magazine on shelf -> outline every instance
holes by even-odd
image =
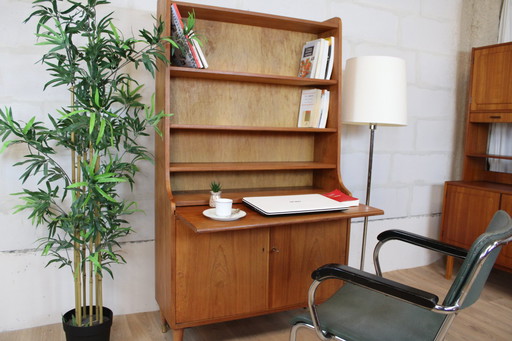
[[[171,38],[182,48],[173,48],[171,59],[172,64],[176,66],[185,66],[195,68],[204,68],[204,65],[201,60],[197,48],[193,45],[194,40],[187,39],[184,33],[184,26],[181,15],[177,6],[174,2],[171,6]]]

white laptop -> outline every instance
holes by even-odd
[[[308,213],[332,211],[340,211],[348,209],[348,205],[329,198],[320,194],[303,194],[301,195],[269,196],[247,197],[243,198],[243,202],[264,215],[276,215],[293,214]]]

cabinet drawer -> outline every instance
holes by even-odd
[[[512,113],[470,113],[470,122],[475,123],[511,123],[512,121]]]

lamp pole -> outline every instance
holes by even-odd
[[[369,206],[370,202],[371,185],[372,175],[373,154],[374,144],[374,138],[375,132],[377,125],[373,123],[369,123],[370,135],[369,157],[368,166],[367,182],[366,195],[366,203],[365,201],[366,206]],[[366,246],[368,223],[368,216],[365,216],[364,219],[361,254],[360,265],[360,270],[364,270],[364,263]]]

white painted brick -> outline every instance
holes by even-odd
[[[342,3],[334,2],[332,5],[331,15],[340,17],[344,23],[343,28],[343,35],[344,39],[354,39],[375,42],[381,44],[395,44],[399,41],[397,34],[399,18],[395,13],[383,10],[370,8],[355,4],[349,3]]]
[[[341,172],[344,185],[354,194],[354,191],[361,191],[363,194],[366,188],[367,176],[368,156],[367,152],[365,153],[346,153],[342,154],[341,167]],[[360,197],[359,198],[364,200],[364,198]]]
[[[425,155],[417,154],[412,155],[402,154],[395,155],[393,161],[392,182],[399,184],[438,184],[443,182],[450,178],[452,161],[452,155],[441,153],[433,154],[432,152]]]
[[[36,40],[35,39],[34,30],[36,21],[33,20],[24,25],[23,22],[29,15],[32,11],[32,6],[31,1],[23,0],[21,1],[5,0],[0,1],[0,21],[2,24],[2,28],[0,31],[0,48],[7,48],[11,49],[21,47],[33,45]],[[18,29],[8,29],[16,27]]]
[[[444,191],[444,186],[441,182],[440,184],[436,184],[427,186],[414,186],[413,191],[410,210],[409,215],[428,215],[432,213],[440,213],[442,208],[443,195]]]
[[[410,16],[403,19],[401,23],[401,45],[407,48],[415,49],[421,51],[426,51],[445,54],[455,54],[457,50],[457,32],[456,27],[453,21],[440,21],[414,16]]]
[[[419,88],[415,86],[408,86],[408,112],[410,116],[426,118],[427,117],[432,118],[451,117],[459,115],[455,112],[456,105],[456,98],[455,91],[451,89],[431,89]]]
[[[410,142],[414,141],[415,136],[414,123],[409,117],[407,126],[377,126],[374,143],[376,152],[398,153],[403,152],[414,152],[414,145]]]
[[[421,0],[421,13],[423,16],[442,19],[451,19],[460,17],[462,8],[462,4],[463,0]]]
[[[305,0],[284,0],[268,2],[260,1],[243,0],[242,2],[244,10],[266,13],[277,15],[313,20],[322,21],[332,17],[339,16],[338,14],[331,12],[330,14],[327,10],[327,0],[319,0],[315,1]]]
[[[454,149],[455,129],[453,120],[431,120],[427,121],[421,120],[417,122],[416,146],[415,150],[421,151],[450,152]]]
[[[408,14],[412,13],[415,14],[420,12],[421,6],[420,7],[421,0],[384,0],[386,1],[378,0],[357,0],[357,3],[362,4],[368,5],[374,7],[404,14]],[[353,2],[355,1],[349,0],[345,2]]]
[[[445,56],[426,53],[419,53],[418,69],[419,81],[421,85],[433,87],[441,87],[453,89],[455,88],[456,80],[457,64],[455,56]]]
[[[408,216],[408,209],[410,198],[409,188],[405,187],[389,187],[383,188],[376,185],[372,187],[370,205],[384,210],[384,215],[371,218],[374,219],[387,219]],[[376,168],[374,173],[379,172]]]

